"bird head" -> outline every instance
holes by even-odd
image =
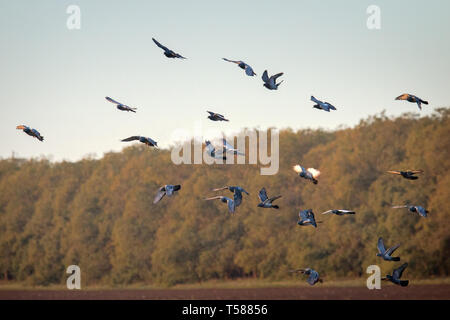
[[[18,125],[17,127],[16,125],[16,129],[22,130],[26,128],[26,126],[22,125]]]

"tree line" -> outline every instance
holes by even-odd
[[[393,264],[376,257],[378,237],[382,236],[388,245],[402,243],[396,253],[409,264],[407,271],[409,278],[445,277],[449,275],[450,265],[449,201],[450,197],[450,108],[440,108],[432,115],[420,118],[415,114],[407,114],[394,118],[381,114],[367,118],[352,128],[343,128],[333,131],[304,129],[296,131],[285,129],[280,131],[280,168],[277,175],[261,176],[258,165],[173,165],[169,150],[156,150],[137,144],[118,152],[107,153],[100,160],[86,159],[76,162],[53,162],[46,159],[0,159],[0,280],[19,281],[35,285],[65,283],[67,265],[80,265],[84,286],[96,284],[119,285],[142,283],[165,285],[219,279],[253,278],[275,280],[290,279],[289,269],[311,266],[327,279],[364,277],[367,266],[377,264],[387,273],[393,269]],[[202,201],[204,197],[219,194],[232,196],[231,192],[213,193],[210,189],[227,185],[240,185],[250,192],[234,215],[229,214],[225,204],[218,201]],[[291,169],[297,163],[322,171],[317,186],[301,178]],[[258,208],[258,192],[264,185],[269,195],[283,195],[277,202],[279,210]],[[155,206],[152,202],[158,188],[166,184],[181,184],[182,188],[175,197],[165,198]],[[311,208],[315,212],[318,228],[297,226],[298,211]],[[388,174],[387,170],[420,169],[425,171],[415,182]],[[406,203],[422,205],[431,212],[426,218],[390,206]],[[332,216],[319,214],[330,209],[349,209],[357,211],[354,216]]]

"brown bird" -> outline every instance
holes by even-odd
[[[399,96],[394,100],[406,100],[413,103],[417,103],[418,106],[420,110],[422,110],[421,103],[428,105],[428,101],[423,100],[411,94],[403,94]]]

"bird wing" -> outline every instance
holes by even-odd
[[[329,210],[327,211],[321,213],[323,214],[327,214],[332,213],[333,210]]]
[[[206,145],[207,151],[211,156],[213,152],[214,153],[215,153],[215,149],[209,141],[206,141],[205,143]]]
[[[168,48],[164,46],[155,39],[153,37],[152,39],[156,45],[166,51],[170,51],[169,50]]]
[[[384,254],[386,251],[383,241],[382,237],[380,237],[377,244],[378,250],[380,254]]]
[[[226,58],[221,58],[224,60],[228,62],[231,62],[237,64],[239,64],[243,61],[238,61],[230,60]]]
[[[212,116],[214,116],[216,113],[210,111],[206,111]]]
[[[306,271],[307,273],[307,269],[297,269],[293,270],[289,270],[290,273],[300,273],[304,274]]]
[[[396,174],[400,175],[401,173],[398,171],[387,171],[387,173]]]
[[[295,172],[299,173],[303,171],[305,171],[304,168],[299,165],[295,165],[293,168]]]
[[[177,53],[175,53],[177,57],[183,59],[187,59],[187,58]]]
[[[395,250],[399,248],[400,244],[398,244],[390,248],[386,251],[386,255],[391,255]]]
[[[130,141],[139,140],[140,138],[140,136],[131,136],[131,137],[120,140],[123,142]]]
[[[269,82],[269,79],[268,75],[267,70],[265,70],[262,76],[262,80],[267,83]]]
[[[393,273],[393,277],[399,279],[401,278],[402,274],[408,265],[408,263],[404,263],[404,264],[399,267],[400,268],[394,269]]]
[[[276,200],[282,197],[281,195],[276,195],[278,196],[275,196],[271,198],[269,198],[269,202],[270,200],[271,202]]]
[[[316,178],[322,173],[318,170],[313,168],[308,168],[307,171],[309,171],[312,175],[315,179]]]
[[[274,79],[272,80],[276,81],[276,79],[284,74],[283,72],[276,74],[271,76],[270,79]]]
[[[227,186],[224,187],[212,189],[212,191],[217,191],[224,190],[230,188]]]
[[[153,203],[155,204],[159,202],[166,194],[165,187],[160,187],[158,190],[158,191],[154,199]]]
[[[268,198],[265,188],[263,187],[259,192],[259,197],[261,201],[262,202],[263,202],[268,199]]]
[[[121,104],[121,103],[107,96],[108,97],[105,97],[106,100],[112,103],[117,104]]]
[[[406,205],[403,205],[399,206],[392,206],[392,208],[408,208],[408,206]]]
[[[227,200],[228,209],[230,213],[234,213],[235,211],[236,205],[235,201],[232,200],[232,199],[225,197]]]
[[[221,140],[223,141],[223,145],[226,150],[227,148],[227,151],[237,151],[237,149],[236,149],[227,142],[226,139]]]
[[[350,210],[340,209],[339,211],[344,213],[351,214],[355,214],[355,211]]]
[[[209,200],[222,199],[223,196],[213,196],[215,197],[205,198],[203,199],[205,200]]]
[[[409,94],[403,94],[399,96],[394,100],[406,100],[409,96]]]

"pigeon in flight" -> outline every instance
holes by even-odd
[[[322,283],[323,281],[320,277],[320,276],[318,272],[310,268],[305,268],[307,269],[301,269],[291,270],[288,272],[293,273],[301,273],[309,276],[307,280],[307,281],[311,286],[317,283],[318,282]]]
[[[207,118],[213,121],[230,121],[223,116],[223,115],[209,111],[206,111],[210,114]]]
[[[427,214],[430,212],[424,208],[420,206],[416,206],[404,205],[402,206],[394,206],[391,208],[407,208],[410,212],[415,213],[419,213],[419,215],[423,217],[427,217]]]
[[[174,195],[174,192],[179,190],[181,189],[181,185],[164,185],[158,189],[158,191],[154,199],[153,203],[155,204],[162,200],[162,198],[166,195],[169,197]]]
[[[256,75],[253,70],[251,66],[242,61],[237,61],[231,60],[224,58],[222,58],[223,60],[237,64],[240,68],[245,70],[245,72],[248,76],[252,76]]]
[[[334,210],[329,210],[325,212],[321,213],[323,214],[327,214],[331,213],[340,216],[347,214],[355,214],[355,211],[348,210],[342,209],[332,209]]]
[[[318,180],[316,179],[321,173],[319,170],[312,168],[305,169],[305,168],[299,165],[296,165],[293,167],[294,171],[298,173],[300,177],[311,180],[314,184],[318,184]]]
[[[223,139],[222,142],[223,142],[223,146],[224,152],[229,153],[236,155],[246,156],[245,155],[245,154],[241,152],[240,152],[232,146],[225,140],[227,139]]]
[[[249,194],[246,190],[239,186],[225,186],[225,187],[213,189],[212,191],[218,191],[228,189],[229,191],[234,193],[233,198],[236,207],[240,205],[242,201],[242,197],[243,199],[242,193],[246,193],[248,196]]]
[[[379,257],[381,257],[386,261],[400,261],[400,258],[398,257],[393,257],[391,256],[396,249],[401,245],[399,244],[398,244],[388,249],[386,249],[382,238],[381,236],[378,240],[377,246],[379,253],[377,253],[378,258]]]
[[[148,137],[138,136],[132,136],[130,137],[122,140],[120,141],[125,142],[137,140],[149,146],[156,147],[157,147],[157,142],[152,139]]]
[[[397,100],[407,100],[408,102],[417,103],[419,109],[422,110],[422,106],[421,105],[422,103],[426,105],[428,105],[428,101],[423,100],[411,94],[403,94],[394,99]]]
[[[404,271],[408,265],[408,263],[404,263],[404,264],[399,267],[400,268],[394,269],[394,270],[392,275],[386,275],[386,278],[382,278],[381,280],[390,281],[397,285],[399,285],[403,287],[406,287],[409,283],[409,281],[407,280],[400,280],[401,277]]]
[[[331,111],[329,110],[337,110],[333,105],[327,102],[323,102],[317,99],[313,96],[311,96],[311,100],[316,103],[313,107],[314,108],[318,108],[316,109],[323,110],[329,112]]]
[[[317,228],[317,224],[315,220],[314,214],[311,208],[307,210],[303,210],[299,212],[299,218],[300,218],[297,223],[298,225],[302,226],[306,226],[311,225]]]
[[[258,207],[269,208],[279,209],[279,206],[277,205],[273,205],[272,202],[282,197],[280,195],[270,198],[268,198],[265,188],[263,187],[259,192],[259,197],[261,202],[258,205]]]
[[[418,178],[418,177],[414,175],[422,173],[424,172],[421,170],[409,170],[407,171],[387,171],[388,173],[400,175],[404,178],[406,179],[413,180],[417,180]]]
[[[205,147],[208,155],[213,158],[218,159],[226,160],[226,152],[225,148],[222,147],[222,150],[216,150],[216,149],[211,143],[209,140],[206,140],[205,143],[206,146]]]
[[[175,52],[171,50],[159,43],[156,39],[152,38],[152,39],[158,47],[159,47],[164,50],[164,55],[169,58],[175,58],[186,59],[186,58]]]
[[[235,213],[236,205],[235,201],[234,200],[229,198],[225,196],[214,196],[216,197],[206,198],[203,200],[213,200],[218,199],[222,202],[227,204],[229,212],[230,213]]]
[[[263,86],[270,90],[277,90],[279,85],[284,81],[283,79],[280,83],[276,83],[277,78],[283,75],[285,73],[280,73],[273,75],[269,78],[268,75],[267,70],[265,70],[262,76],[262,79],[264,82]]]
[[[129,111],[136,113],[136,111],[134,111],[138,108],[133,108],[116,101],[113,99],[109,97],[105,97],[106,100],[114,104],[116,104],[117,108],[118,109],[124,111],[131,112]]]
[[[20,125],[16,126],[16,129],[21,130],[22,130],[28,135],[38,139],[38,140],[42,142],[44,139],[44,137],[35,129],[33,129],[25,125]]]

